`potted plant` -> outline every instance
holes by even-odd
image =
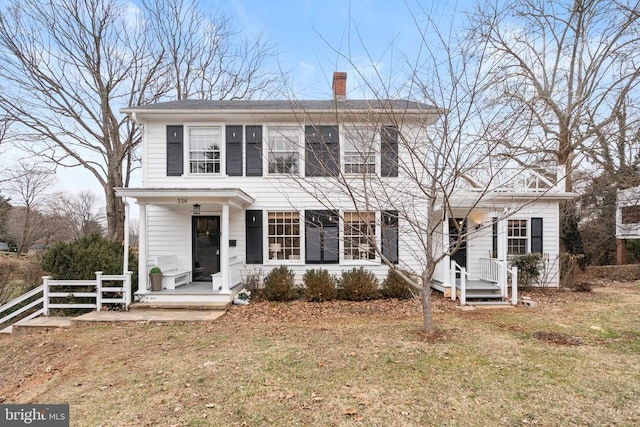
[[[151,290],[154,291],[158,291],[162,290],[162,278],[163,276],[161,270],[158,266],[155,266],[150,269],[149,275],[151,283]]]

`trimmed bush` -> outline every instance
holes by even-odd
[[[262,298],[268,301],[290,301],[297,298],[297,292],[295,288],[295,274],[284,265],[281,266],[272,270],[267,276],[265,282],[265,286],[261,293]]]
[[[370,300],[379,298],[380,293],[378,287],[378,281],[373,273],[361,267],[357,269],[355,268],[348,271],[343,271],[339,281],[340,295],[342,299],[352,301],[359,301]]]
[[[511,265],[518,267],[518,286],[524,290],[531,289],[535,283],[537,283],[542,273],[543,267],[541,254],[535,253],[529,253],[531,254],[526,254],[514,256],[510,261]]]
[[[384,298],[408,299],[413,297],[412,287],[399,275],[397,271],[393,269],[389,269],[388,274],[382,284],[382,294]]]
[[[97,234],[93,234],[70,243],[61,242],[56,244],[47,250],[42,257],[42,268],[52,274],[54,279],[67,280],[82,280],[95,279],[95,271],[101,271],[106,275],[122,274],[123,256],[123,246],[120,242],[110,241]],[[132,273],[132,292],[137,291],[138,279],[137,275],[138,267],[138,261],[134,252],[129,253],[129,269]]]
[[[336,284],[336,280],[334,276],[330,275],[328,271],[324,269],[312,269],[306,271],[303,277],[303,281],[305,286],[305,298],[309,301],[318,302],[327,301],[331,301],[335,299],[337,294]]]

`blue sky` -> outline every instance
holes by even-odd
[[[347,96],[353,99],[366,97],[366,93],[353,65],[339,55],[336,50],[351,58],[351,62],[364,74],[370,73],[372,59],[380,72],[386,75],[399,75],[402,61],[401,54],[414,55],[419,44],[415,26],[410,9],[415,11],[420,7],[429,12],[430,17],[442,25],[441,29],[447,28],[454,19],[460,23],[464,16],[461,11],[470,9],[473,0],[453,0],[449,2],[416,0],[201,0],[204,7],[210,6],[215,10],[221,9],[231,16],[234,26],[242,30],[247,35],[263,32],[265,37],[277,47],[279,65],[291,74],[296,99],[331,99],[331,79],[334,71],[344,71],[348,73]],[[58,170],[59,189],[75,193],[89,189],[102,197],[103,192],[94,177],[82,168]],[[131,186],[140,185],[136,178]]]
[[[410,10],[416,11],[420,7],[427,11],[431,17],[445,29],[454,18],[459,24],[463,18],[462,10],[468,10],[472,4],[471,0],[437,1],[401,0],[246,0],[221,0],[217,4],[233,17],[237,25],[251,31],[263,31],[266,37],[278,46],[280,61],[284,69],[289,70],[293,79],[297,98],[329,98],[331,94],[331,78],[333,71],[347,71],[349,76],[347,85],[349,98],[362,98],[364,91],[351,64],[334,51],[337,50],[346,55],[366,74],[371,65],[371,58],[382,73],[391,75],[402,63],[401,54],[414,55],[418,46],[417,33]]]

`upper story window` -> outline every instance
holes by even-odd
[[[528,250],[527,220],[508,220],[507,229],[507,255],[519,255],[526,254]]]
[[[190,173],[211,174],[221,174],[222,148],[222,129],[218,126],[213,127],[192,127],[188,129],[189,146],[189,161]]]
[[[376,169],[376,148],[379,143],[379,137],[378,133],[374,128],[368,127],[360,127],[352,126],[345,128],[344,136],[344,172],[350,174],[375,173]]]
[[[268,134],[268,174],[297,174],[299,170],[299,148],[301,145],[301,128],[297,127],[270,127]]]

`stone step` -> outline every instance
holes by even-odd
[[[32,319],[19,321],[15,323],[8,328],[7,329],[11,328],[9,333],[16,334],[26,334],[32,332],[72,327],[72,317],[59,317],[53,316],[49,317],[41,316]]]
[[[467,301],[467,305],[468,305],[481,308],[510,308],[515,307],[509,303],[505,301],[470,301],[472,302]]]
[[[199,310],[203,311],[210,310],[226,310],[230,303],[214,302],[179,302],[157,301],[149,301],[147,302],[137,302],[130,305],[128,310]]]
[[[466,298],[469,299],[469,298],[474,299],[502,299],[502,295],[499,293],[471,293],[467,292],[466,294]]]

